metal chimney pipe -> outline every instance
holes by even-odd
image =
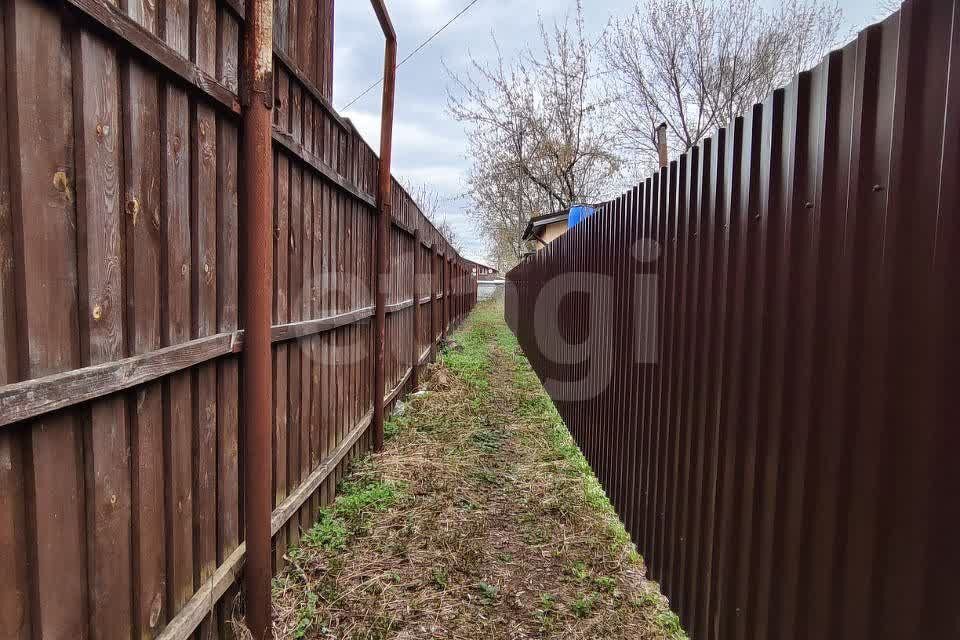
[[[669,161],[667,143],[667,123],[661,123],[656,130],[660,167],[664,168],[669,165]]]

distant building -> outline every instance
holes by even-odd
[[[533,217],[529,221],[521,239],[535,244],[534,250],[538,251],[552,242],[583,219],[594,213],[595,209],[592,205],[575,205],[570,208],[551,213]]]
[[[493,280],[500,279],[501,277],[496,268],[488,265],[467,259],[465,262],[470,266],[472,274],[476,276],[478,280]]]

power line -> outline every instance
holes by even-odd
[[[469,10],[473,6],[480,0],[473,0],[445,24],[420,44],[409,54],[396,65],[395,69],[399,69],[406,62],[412,58],[452,24]],[[380,78],[347,104],[347,105],[339,110],[344,111],[349,108],[373,89],[383,83],[383,78]]]

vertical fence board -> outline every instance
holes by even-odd
[[[0,574],[7,576],[8,588],[0,590],[0,637],[4,640],[26,640],[30,635],[30,604],[28,588],[25,504],[22,448],[23,438],[22,430],[0,433],[0,484],[4,489],[0,494],[0,538],[6,541],[0,548]],[[12,217],[10,182],[10,166],[7,153],[0,153],[0,386],[18,381],[16,306]],[[6,24],[8,8],[5,4],[0,7],[0,68],[8,68],[5,48]],[[0,103],[0,149],[9,149],[7,106]],[[0,92],[7,96],[7,79],[5,73],[0,76]]]
[[[216,562],[219,567],[239,545],[241,532],[240,501],[240,462],[239,357],[230,357],[217,362],[217,382],[216,453],[217,457],[216,494],[217,537]],[[238,143],[236,126],[222,118],[217,121],[217,194],[216,233],[217,277],[217,331],[222,332],[235,331],[239,326],[239,233],[238,200]],[[229,621],[233,616],[233,601],[238,593],[238,589],[231,589],[221,602],[218,614],[222,638],[226,638],[231,627]],[[222,68],[234,63],[228,60],[221,60]]]
[[[20,378],[27,379],[79,367],[76,230],[70,52],[69,39],[63,35],[60,16],[49,6],[15,2],[5,7],[6,53],[14,52],[7,77],[10,159],[19,158],[19,166],[10,168],[12,221],[18,306],[17,324],[20,334],[18,362]],[[31,588],[29,600],[16,593],[20,606],[30,602],[29,627],[34,636],[87,636],[87,582],[83,505],[85,491],[82,467],[82,431],[76,415],[69,411],[41,418],[29,426],[24,445],[25,533],[27,541]]]
[[[164,153],[162,174],[163,204],[161,235],[163,239],[164,289],[162,305],[164,345],[172,345],[190,340],[191,319],[190,140],[188,96],[180,89],[168,84],[164,89],[164,119],[161,130]],[[194,590],[193,567],[193,550],[192,435],[193,431],[192,372],[186,371],[171,376],[167,383],[165,410],[165,432],[167,565],[169,615],[174,615],[186,604]]]
[[[274,324],[282,324],[289,321],[288,298],[288,278],[290,233],[289,229],[290,207],[290,162],[285,153],[281,152],[275,155],[275,184],[274,271]],[[283,501],[288,491],[288,372],[288,344],[282,343],[274,347],[274,387],[273,391],[274,415],[273,467],[275,507]],[[275,537],[275,568],[279,569],[283,564],[282,559],[287,547],[287,529],[282,529]]]
[[[77,168],[78,263],[80,267],[80,320],[82,360],[88,364],[100,364],[125,357],[124,327],[121,186],[120,103],[119,70],[115,54],[103,41],[82,31],[74,35],[73,44],[75,124]],[[131,627],[131,483],[129,461],[130,448],[125,399],[118,395],[91,403],[84,432],[84,460],[86,475],[89,596],[92,636],[100,638],[122,638]]]
[[[142,354],[158,349],[162,343],[161,318],[161,231],[160,96],[156,77],[139,63],[130,60],[126,65],[123,84],[125,211],[126,284],[129,354]],[[151,638],[158,632],[166,610],[166,568],[164,500],[163,412],[163,384],[154,382],[139,387],[129,400],[132,465],[134,581],[135,629],[139,638]]]
[[[217,160],[218,152],[216,115],[209,107],[198,104],[193,107],[191,127],[191,172],[192,308],[192,337],[212,336],[217,330]],[[217,565],[217,363],[209,362],[195,368],[193,383],[193,425],[194,586],[197,590],[211,577]],[[217,624],[212,617],[201,626],[200,636],[209,636]],[[202,57],[198,37],[197,58]],[[210,12],[209,8],[200,10],[204,16]],[[216,59],[211,55],[211,68]]]

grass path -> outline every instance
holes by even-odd
[[[388,423],[386,451],[358,462],[340,488],[341,495],[289,555],[290,567],[274,581],[277,638],[444,639],[597,638],[684,638],[677,621],[655,584],[645,580],[643,565],[604,494],[502,320],[502,306],[486,302],[475,311],[430,373],[425,389]]]

